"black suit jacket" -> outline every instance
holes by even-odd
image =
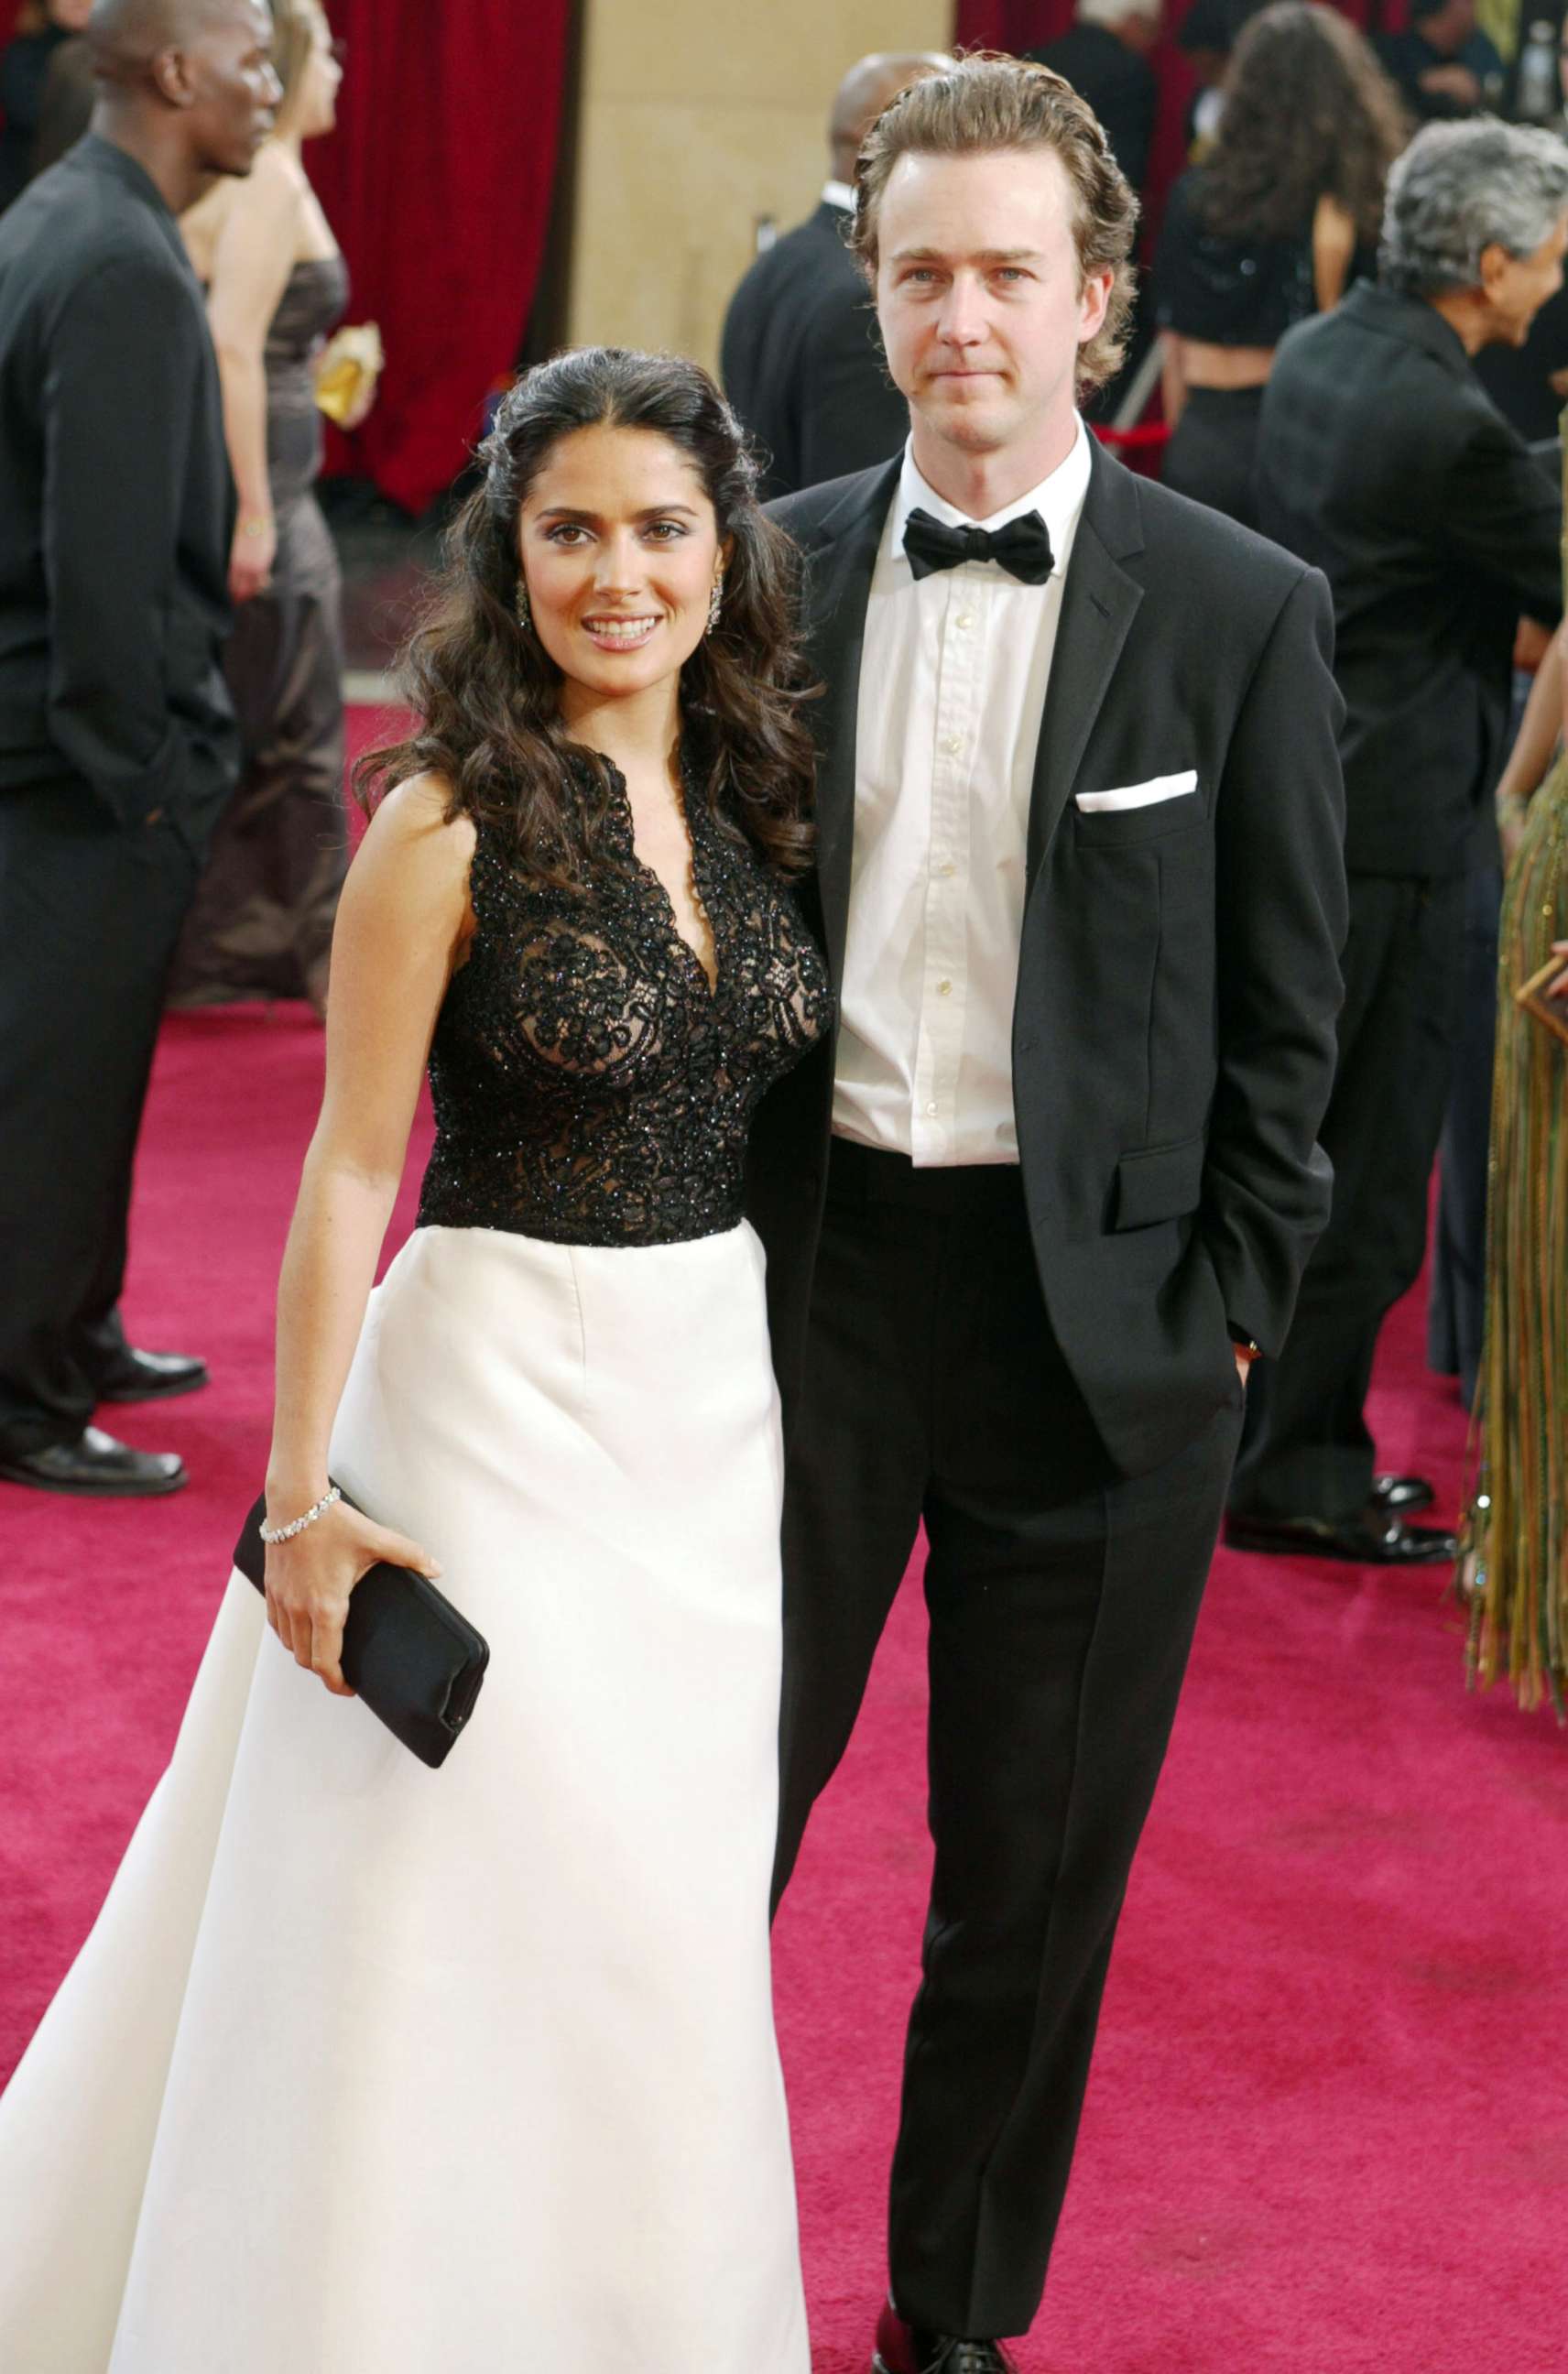
[[[844,244],[845,216],[825,199],[811,217],[756,259],[735,293],[723,329],[720,367],[726,393],[746,429],[763,451],[763,496],[779,497],[883,461],[902,446],[909,431],[906,404],[889,378],[867,283]]]
[[[1328,577],[1336,615],[1336,673],[1349,709],[1342,744],[1348,809],[1347,859],[1352,872],[1407,876],[1453,875],[1467,867],[1479,807],[1501,763],[1507,727],[1513,641],[1521,611],[1552,625],[1562,614],[1561,498],[1556,485],[1482,392],[1456,334],[1425,301],[1361,282],[1334,311],[1294,328],[1280,344],[1263,405],[1256,469],[1261,527]]]
[[[1330,1169],[1315,1139],[1332,1080],[1346,908],[1329,604],[1321,578],[1230,521],[1133,476],[1098,448],[1071,559],[1038,746],[1028,838],[1030,870],[1013,1025],[1012,1064],[1021,1169],[1041,1284],[1054,1329],[1111,1454],[1131,1475],[1169,1458],[1237,1393],[1230,1327],[1279,1350],[1303,1264],[1328,1213]],[[842,979],[852,864],[860,655],[872,568],[898,473],[869,472],[775,507],[807,555],[808,648],[829,689],[816,714],[820,745],[818,870],[808,890],[836,986]],[[771,1322],[786,1413],[798,1391],[831,1126],[832,1049],[821,1048],[764,1099],[751,1146],[751,1214],[768,1249]],[[1076,793],[1136,785],[1191,769],[1195,788],[1148,806],[1090,813],[1075,807]]]
[[[119,148],[92,135],[32,184],[0,220],[0,790],[69,779],[84,782],[120,822],[136,825],[159,805],[175,816],[209,807],[232,780],[236,746],[231,707],[218,661],[230,618],[226,579],[235,511],[216,363],[201,294],[172,217],[148,176]]]
[[[1102,127],[1119,166],[1134,189],[1141,194],[1147,173],[1158,105],[1159,79],[1148,60],[1124,44],[1107,27],[1078,22],[1055,40],[1022,54],[1061,75],[1087,102]]]

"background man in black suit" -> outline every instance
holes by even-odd
[[[1327,593],[1315,574],[1230,522],[1125,472],[1085,436],[1074,394],[1114,369],[1137,206],[1092,116],[1064,82],[1036,66],[970,60],[908,90],[869,133],[858,166],[856,234],[914,433],[902,457],[777,507],[806,553],[808,649],[823,677],[816,913],[842,1004],[836,1039],[766,1102],[754,1140],[753,1214],[763,1235],[788,1442],[781,1886],[855,1721],[876,1643],[923,1519],[929,1541],[931,1903],[891,2186],[891,2288],[877,2344],[887,2374],[953,2364],[984,2374],[1034,2314],[1067,2180],[1106,1967],[1127,1874],[1162,1758],[1239,1431],[1246,1363],[1284,1341],[1300,1270],[1327,1212],[1329,1176],[1314,1137],[1330,1083],[1343,917],[1342,820]]]
[[[1378,277],[1282,341],[1265,398],[1257,459],[1262,526],[1327,575],[1335,599],[1337,677],[1349,707],[1342,741],[1351,921],[1337,1079],[1323,1134],[1336,1173],[1332,1219],[1308,1269],[1285,1355],[1260,1376],[1232,1498],[1228,1537],[1241,1545],[1398,1563],[1451,1557],[1453,1535],[1407,1520],[1432,1493],[1421,1477],[1378,1477],[1363,1408],[1383,1316],[1419,1275],[1425,1240],[1427,1193],[1460,1024],[1466,879],[1479,818],[1503,757],[1514,638],[1521,612],[1549,626],[1561,615],[1561,502],[1554,484],[1479,386],[1468,358],[1491,340],[1521,342],[1538,308],[1562,282],[1568,153],[1553,135],[1481,120],[1427,127],[1392,170]]]
[[[907,429],[907,407],[888,374],[865,279],[845,248],[855,162],[866,127],[912,78],[946,63],[937,53],[873,53],[848,70],[834,99],[829,127],[830,177],[814,214],[755,259],[731,300],[721,338],[721,373],[728,399],[764,455],[763,493],[775,498],[886,459],[900,446]]]
[[[1377,36],[1375,43],[1384,65],[1418,123],[1459,119],[1501,103],[1505,77],[1503,59],[1491,39],[1478,28],[1475,0],[1410,0],[1409,26],[1400,31]]]
[[[1122,172],[1140,197],[1145,184],[1158,104],[1159,80],[1148,56],[1160,37],[1164,0],[1077,0],[1075,23],[1064,34],[1024,55],[1063,76],[1084,99],[1102,125]]]
[[[132,1167],[166,971],[208,837],[233,780],[237,744],[218,657],[229,619],[226,582],[234,512],[216,368],[203,302],[173,219],[219,173],[248,173],[280,93],[270,62],[271,19],[261,0],[97,0],[88,29],[102,92],[90,135],[25,193],[0,223],[0,1476],[55,1491],[140,1494],[175,1489],[185,1475],[175,1455],[136,1452],[88,1424],[97,1404],[185,1391],[206,1380],[200,1361],[133,1351],[118,1322]]]

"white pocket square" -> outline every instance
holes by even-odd
[[[1197,770],[1190,769],[1125,787],[1077,793],[1074,802],[1085,813],[1129,810],[1169,800],[1197,791]]]

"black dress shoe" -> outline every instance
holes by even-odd
[[[105,1403],[132,1403],[172,1397],[197,1390],[208,1383],[208,1370],[204,1361],[195,1357],[143,1351],[126,1346],[99,1381],[99,1399]]]
[[[1015,2361],[996,2340],[956,2337],[909,2326],[888,2300],[879,2316],[872,2361],[873,2374],[1017,2374]]]
[[[95,1427],[88,1427],[77,1440],[28,1453],[0,1456],[0,1479],[61,1494],[104,1497],[155,1497],[177,1491],[188,1482],[187,1473],[177,1453],[136,1451]]]
[[[1225,1521],[1224,1538],[1227,1545],[1239,1550],[1332,1559],[1359,1564],[1402,1566],[1452,1562],[1457,1555],[1456,1536],[1444,1529],[1407,1523],[1397,1515],[1383,1514],[1374,1501],[1361,1517],[1336,1522],[1302,1518],[1277,1519],[1232,1514]]]
[[[1377,1510],[1407,1516],[1432,1505],[1435,1498],[1435,1487],[1429,1480],[1419,1475],[1379,1475],[1373,1479],[1372,1500]]]

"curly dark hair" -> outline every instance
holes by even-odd
[[[1367,40],[1336,9],[1307,0],[1279,0],[1247,22],[1236,41],[1224,82],[1224,104],[1216,139],[1201,172],[1202,211],[1212,229],[1231,237],[1291,238],[1301,235],[1323,195],[1335,199],[1354,220],[1360,238],[1373,242],[1378,235],[1386,172],[1406,144],[1407,129],[1397,95]]]
[[[779,877],[797,876],[810,865],[814,746],[800,706],[815,694],[796,638],[798,557],[792,542],[758,507],[755,466],[737,420],[705,370],[679,358],[592,347],[564,353],[527,372],[506,395],[480,452],[486,476],[454,518],[430,604],[401,658],[401,687],[419,723],[406,739],[366,754],[354,768],[355,791],[367,810],[397,782],[428,770],[450,786],[449,817],[464,815],[509,835],[515,863],[532,880],[583,890],[591,870],[618,864],[603,826],[618,793],[607,761],[569,736],[557,705],[561,673],[518,616],[520,508],[534,479],[560,439],[588,427],[636,428],[664,436],[695,466],[715,513],[720,543],[729,543],[720,620],[684,665],[682,688],[683,741],[720,827],[743,835]]]

